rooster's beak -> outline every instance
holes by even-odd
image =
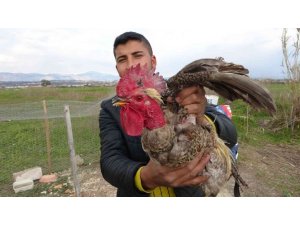
[[[127,103],[127,101],[126,100],[121,98],[117,96],[115,96],[112,100],[113,106],[116,106],[121,107],[126,105]]]

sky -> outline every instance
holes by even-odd
[[[131,29],[115,29],[75,28],[70,29],[64,28],[49,28],[45,29],[35,28],[29,28],[16,29],[2,28],[0,31],[0,72],[42,73],[51,73],[74,74],[83,73],[89,71],[96,71],[111,74],[116,74],[115,65],[112,49],[113,42],[116,36]],[[243,65],[250,70],[251,77],[269,77],[278,78],[283,76],[281,63],[282,59],[281,44],[280,38],[281,38],[282,29],[269,28],[267,29],[221,29],[211,29],[207,28],[196,31],[189,29],[179,31],[175,29],[141,28],[133,30],[143,34],[147,37],[152,45],[155,56],[156,55],[158,62],[157,70],[163,75],[169,76],[174,74],[185,65],[197,59],[204,58],[213,58],[221,56],[227,61]]]
[[[6,5],[0,9],[0,14],[6,23],[0,23],[0,72],[79,74],[91,71],[117,75],[112,49],[115,37],[126,31],[135,31],[143,34],[150,42],[158,61],[157,72],[167,77],[173,75],[185,65],[200,58],[208,58],[223,57],[226,61],[244,65],[250,72],[250,77],[257,78],[285,78],[282,63],[281,36],[283,27],[281,22],[276,24],[270,23],[268,17],[261,8],[253,8],[258,12],[251,12],[252,5],[246,2],[242,4],[237,1],[232,0],[228,2],[234,2],[235,7],[250,8],[250,14],[243,10],[223,11],[225,3],[214,1],[210,4],[200,4],[196,1],[187,0],[185,5],[180,1],[174,1],[171,7],[169,3],[142,5],[141,1],[120,1],[112,0],[104,4],[98,3],[98,7],[88,4],[96,1],[87,0],[85,4],[78,4],[78,1],[63,1],[57,5],[57,0],[42,2],[29,0],[33,7],[19,0],[17,9],[15,0]],[[273,10],[273,15],[277,15],[279,10]],[[15,13],[8,13],[7,9],[11,9]],[[215,8],[216,2],[220,6]],[[250,16],[250,20],[244,19]],[[294,32],[291,27],[290,32]]]

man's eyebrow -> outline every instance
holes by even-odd
[[[133,55],[137,55],[135,54],[145,53],[142,51],[137,51],[130,54]]]
[[[132,52],[131,55],[143,54],[145,52],[143,51],[134,51],[136,52]],[[119,60],[128,57],[125,55],[121,55],[117,57],[116,60]]]

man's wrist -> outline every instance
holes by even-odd
[[[149,172],[147,166],[143,167],[142,167],[140,172],[141,182],[143,187],[148,190],[153,190],[157,187],[154,182],[151,181],[151,173],[149,176]]]
[[[140,167],[136,173],[135,178],[135,184],[139,191],[146,193],[150,193],[152,192],[154,188],[152,189],[147,187],[142,180],[142,176],[141,173],[144,167]]]

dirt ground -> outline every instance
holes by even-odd
[[[250,146],[246,146],[240,145],[238,163],[240,174],[248,184],[248,188],[243,188],[241,195],[245,197],[265,197],[288,196],[300,196],[300,151],[299,146],[271,145],[266,145],[262,148],[257,148]],[[104,180],[100,172],[99,165],[100,164],[96,163],[88,166],[78,168],[79,173],[81,196],[88,197],[96,196],[99,197],[109,197],[116,196],[116,188],[112,186]],[[234,182],[232,177],[218,196],[222,197],[227,196],[233,196],[233,188]]]
[[[252,146],[241,146],[239,156],[239,169],[241,174],[248,184],[250,186],[241,194],[244,196],[273,197],[280,196],[300,196],[300,150],[299,146],[281,145],[272,145],[268,144],[261,148],[256,148]]]

